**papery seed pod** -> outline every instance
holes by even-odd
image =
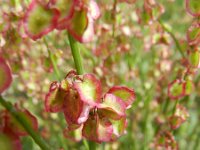
[[[2,150],[22,150],[22,146],[20,140],[21,139],[17,136],[12,134],[9,130],[10,129],[8,129],[4,130],[4,133],[2,133],[0,131],[0,146]]]
[[[186,8],[188,12],[192,15],[196,17],[199,16],[200,16],[200,4],[199,0],[185,0],[186,2]]]
[[[199,68],[200,66],[200,52],[197,50],[193,51],[190,51],[189,54],[189,63],[190,67],[195,68]]]
[[[176,110],[174,114],[175,115],[173,115],[169,118],[169,122],[170,126],[173,130],[178,128],[186,121],[189,116],[189,114],[185,107],[184,107],[181,105],[177,105]]]
[[[45,107],[46,111],[51,112],[57,112],[62,111],[63,106],[65,99],[66,94],[67,96],[68,86],[69,88],[67,81],[66,80],[62,81],[62,84],[61,84],[57,82],[55,82],[51,83],[48,94],[45,97]],[[64,81],[65,83],[65,84],[63,83]]]
[[[177,79],[175,80],[168,85],[168,96],[172,99],[178,99],[184,97],[184,93],[185,94],[183,81],[179,79]]]
[[[2,119],[4,119],[5,126],[3,127],[5,128],[9,128],[10,132],[12,132],[12,133],[17,135],[18,136],[24,136],[28,135],[28,134],[22,125],[7,111],[6,110]],[[26,123],[30,125],[36,132],[38,129],[38,125],[37,118],[27,110],[25,108],[24,110],[20,109],[15,105],[15,109],[18,111],[18,115],[20,115],[25,121],[26,119]]]
[[[105,94],[103,98],[103,102],[97,107],[98,109],[98,113],[100,116],[115,120],[117,120],[121,119],[121,118],[126,116],[125,114],[126,106],[124,102],[119,98],[112,94],[106,93],[108,94]]]
[[[32,1],[29,6],[24,18],[24,21],[23,21],[26,34],[31,38],[34,40],[36,40],[47,34],[54,29],[57,25],[57,21],[59,16],[59,12],[55,9],[51,9],[47,6],[44,6],[37,2],[39,1],[36,0],[32,0]]]
[[[126,107],[126,109],[130,108],[132,104],[135,100],[135,92],[133,90],[123,86],[116,86],[112,87],[111,89],[109,89],[108,93],[110,93],[118,97],[125,103]]]
[[[66,121],[74,124],[81,124],[87,120],[89,114],[90,106],[86,105],[83,101],[81,101],[79,96],[76,90],[73,90],[71,88],[65,97],[65,101],[63,106],[63,110],[65,115]]]
[[[83,137],[84,137],[92,141],[98,142],[99,143],[103,142],[107,142],[111,141],[111,139],[113,131],[112,123],[107,119],[105,118],[99,118],[99,116],[97,115],[90,115],[90,116],[86,122],[85,123],[83,127],[83,129],[82,133]]]
[[[0,94],[6,90],[11,84],[12,80],[12,76],[11,71],[8,65],[5,60],[1,57],[0,58]]]
[[[74,85],[75,88],[78,92],[80,96],[80,99],[85,103],[93,107],[96,106],[98,106],[101,101],[101,91],[102,93],[101,85],[100,81],[92,74],[85,74],[83,77],[83,82],[75,82]]]
[[[166,131],[159,133],[156,137],[154,141],[154,148],[157,149],[161,149],[174,150],[178,150],[178,145],[174,138],[174,137],[170,132]]]
[[[69,19],[71,19],[74,9],[75,5],[75,1],[73,0],[50,0],[50,5],[51,3],[50,7],[56,9],[59,13],[58,23],[57,24],[56,29],[61,30],[66,29],[68,27],[69,23]]]
[[[200,41],[200,24],[196,22],[193,22],[191,26],[188,28],[187,35],[187,40],[189,44],[189,45],[196,46],[194,45],[199,45]]]
[[[82,140],[82,130],[83,126],[81,126],[77,128],[72,130],[72,129],[67,128],[63,131],[64,137],[71,140],[75,142],[78,142]]]

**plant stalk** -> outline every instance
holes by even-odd
[[[76,70],[79,75],[83,74],[84,72],[82,61],[80,53],[80,49],[78,43],[70,34],[71,33],[68,33],[68,37],[71,49],[71,50],[73,57]]]
[[[174,32],[172,32],[165,26],[161,20],[158,20],[158,21],[163,28],[168,34],[169,32],[169,34],[172,38],[173,39],[178,50],[182,57],[185,58],[185,56],[183,52],[183,49],[181,47],[179,42],[173,33]]]
[[[48,51],[49,57],[53,66],[54,70],[58,80],[62,80],[61,79],[60,77],[61,77],[56,63],[54,57],[54,56],[49,48],[49,47],[45,38],[44,37],[44,42],[46,46]]]

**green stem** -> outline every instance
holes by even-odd
[[[177,106],[179,102],[179,100],[176,100],[172,113],[172,115],[174,115],[176,111]]]
[[[81,58],[79,46],[77,41],[68,33],[69,42],[70,44],[71,50],[73,57],[75,65],[75,67],[77,71],[78,74],[80,75],[84,73],[83,65],[82,64],[82,60]]]
[[[185,58],[185,56],[183,52],[183,49],[181,47],[179,42],[173,33],[174,32],[172,32],[165,26],[161,20],[158,20],[158,21],[165,31],[169,33],[169,34],[172,38],[173,39],[178,50],[182,57]]]
[[[21,115],[12,105],[12,104],[3,99],[3,98],[0,94],[0,101],[1,105],[5,107],[11,114],[22,126],[26,131],[33,139],[42,150],[50,150],[50,148],[45,142],[39,134],[39,133],[32,129],[32,128],[29,124]]]
[[[84,74],[84,71],[81,57],[80,52],[80,48],[77,41],[69,34],[71,33],[68,33],[69,42],[71,49],[71,50],[73,57],[75,65],[75,67],[77,71],[78,74],[80,75]],[[96,143],[92,142],[89,142],[89,145],[88,142],[85,140],[83,141],[85,146],[87,150],[95,150],[96,148]]]
[[[112,37],[116,36],[115,35],[116,19],[116,12],[117,4],[117,0],[114,0],[113,4],[112,15],[113,22],[112,31]]]
[[[44,37],[44,42],[46,46],[48,51],[49,57],[53,66],[55,73],[59,81],[61,78],[59,77],[61,77],[56,63],[55,60],[54,56],[49,48],[49,47],[45,38]]]

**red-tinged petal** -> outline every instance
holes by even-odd
[[[45,100],[45,108],[47,112],[58,112],[62,110],[65,98],[66,94],[67,96],[67,92],[66,90],[62,90],[67,87],[66,86],[66,84],[65,86],[63,82],[62,84],[63,89],[62,88],[60,88],[60,84],[57,82],[53,82],[50,86],[49,93],[46,95]]]
[[[94,141],[96,141],[97,143],[98,139],[98,135],[97,131],[99,122],[99,119],[97,115],[91,115],[84,124],[82,132],[83,137],[84,137],[89,140]]]
[[[81,141],[82,137],[82,126],[79,127],[79,128],[72,130],[71,130],[67,128],[63,131],[64,137],[65,137],[75,142],[77,142]]]
[[[182,98],[184,95],[184,85],[182,81],[178,79],[176,80],[173,81],[173,82],[168,85],[168,95],[171,99],[175,99]]]
[[[73,123],[75,124],[79,124],[83,122],[88,118],[89,110],[87,106],[85,105],[84,105],[83,101],[81,101],[79,96],[77,92],[78,91],[73,90],[70,90],[67,95],[66,95],[63,109],[65,116],[66,120],[68,120]]]
[[[28,134],[23,127],[13,116],[8,113],[5,119],[6,119],[6,127],[11,128],[9,129],[13,131],[11,132],[15,132],[14,133],[19,136],[24,136],[28,135]],[[25,121],[26,119],[26,123],[33,128],[33,130],[37,131],[38,129],[38,123],[36,118],[27,110],[22,110],[22,111],[17,109],[18,111],[18,113]]]
[[[12,130],[8,128],[6,130],[5,128],[3,135],[1,132],[0,135],[0,148],[3,150],[22,150],[22,147],[19,136],[18,136],[14,133],[12,133]]]
[[[101,100],[100,97],[101,99],[101,84],[99,80],[92,74],[85,74],[83,77],[83,81],[81,82],[76,82],[75,81],[74,86],[78,92],[80,96],[80,99],[87,104],[91,106],[98,106]]]
[[[124,104],[122,100],[112,94],[106,94],[103,99],[103,101],[98,107],[98,114],[101,116],[107,117],[113,119],[117,120],[125,116],[126,105]]]
[[[127,109],[131,107],[131,105],[135,100],[135,92],[133,90],[123,86],[115,86],[113,87],[107,92],[110,93],[120,98],[125,104],[127,108]]]
[[[24,19],[24,25],[25,31],[28,36],[34,40],[36,40],[46,34],[53,30],[56,26],[57,24],[57,20],[59,16],[59,12],[55,9],[50,9],[41,5],[36,1],[38,0],[32,0],[31,4],[30,4]]]
[[[112,124],[108,119],[104,118],[99,118],[98,131],[97,130],[98,136],[98,142],[107,142],[111,141],[111,139],[113,132],[113,128]]]
[[[95,20],[99,18],[101,14],[100,15],[100,10],[95,0],[90,0],[89,5],[89,12],[93,19]]]
[[[89,14],[87,9],[82,9],[80,10],[74,10],[72,14],[72,18],[70,19],[68,28],[67,28],[70,33],[74,38],[80,42],[84,43],[92,41],[94,34],[94,22],[92,16]]]
[[[118,140],[116,139],[123,135],[125,134],[125,130],[127,126],[127,121],[125,117],[124,117],[119,120],[111,120],[111,121],[113,128],[112,141]]]
[[[6,90],[10,85],[12,81],[12,76],[11,71],[9,67],[3,58],[0,57],[0,94]]]
[[[200,16],[200,4],[199,0],[186,0],[186,8],[189,13],[194,16]]]

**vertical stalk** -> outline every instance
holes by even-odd
[[[68,33],[69,42],[70,44],[71,50],[73,57],[75,65],[75,67],[77,71],[78,74],[80,75],[84,73],[84,71],[81,57],[80,53],[80,49],[77,41]]]
[[[174,32],[172,32],[165,26],[161,20],[158,20],[159,24],[162,26],[165,31],[169,33],[169,34],[172,38],[173,39],[176,46],[179,52],[184,59],[185,57],[185,56],[183,52],[183,49],[181,47],[179,42],[173,33]]]
[[[60,76],[61,77],[56,63],[54,57],[54,56],[49,48],[49,47],[45,38],[44,37],[44,42],[46,46],[48,51],[49,57],[53,66],[55,73],[58,79],[59,80],[60,80]]]
[[[49,150],[51,149],[42,138],[39,134],[39,133],[32,129],[32,128],[29,124],[21,115],[12,105],[12,104],[3,99],[1,95],[0,96],[0,101],[1,105],[5,107],[11,114],[22,126],[26,131],[33,139],[42,150]]]
[[[80,48],[77,41],[69,34],[71,33],[68,33],[69,42],[71,50],[73,57],[76,70],[79,75],[80,75],[84,74],[83,63],[82,65],[82,60],[80,52]],[[89,150],[96,150],[96,143],[92,142],[89,142],[89,143],[85,140],[83,141],[86,149]]]

